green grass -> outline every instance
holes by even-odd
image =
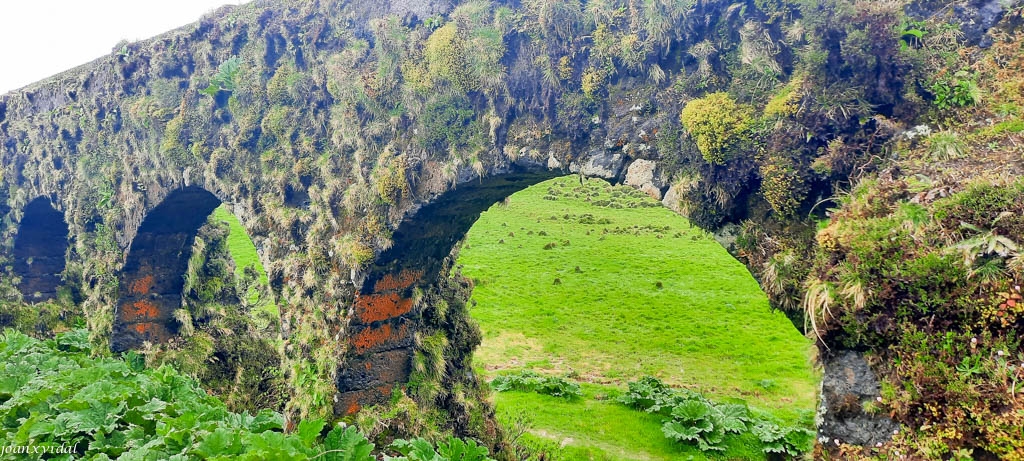
[[[785,424],[794,424],[815,407],[819,378],[811,364],[811,345],[781,313],[771,313],[766,298],[744,266],[729,255],[713,238],[641,193],[592,179],[582,187],[574,176],[541,183],[512,196],[508,205],[497,205],[482,215],[469,234],[459,259],[463,274],[475,281],[473,317],[480,323],[485,339],[476,354],[476,365],[487,379],[502,370],[527,369],[550,374],[571,375],[584,382],[603,386],[606,394],[624,388],[626,382],[649,374],[670,384],[694,389],[716,400],[738,399],[769,412]],[[498,410],[503,414],[527,407],[536,418],[535,432],[547,431],[578,440],[595,438],[594,427],[612,427],[631,411],[613,402],[570,403],[544,417],[537,401],[548,397],[516,393],[498,396]],[[600,443],[627,452],[656,452],[640,443],[662,443],[660,429],[654,425],[651,439],[609,429]]]
[[[516,392],[495,393],[495,402],[503,420],[521,412],[529,416],[532,424],[530,432],[525,436],[527,445],[538,447],[562,447],[557,452],[563,459],[608,460],[680,460],[692,456],[696,459],[705,459],[705,455],[695,448],[676,444],[664,437],[661,429],[663,417],[631,409],[616,402],[617,391],[606,386],[582,384],[583,398],[573,401],[534,393]],[[720,454],[727,459],[763,459],[756,437],[747,433],[743,438],[731,439],[726,451]]]
[[[222,203],[212,214],[213,219],[219,220],[228,223],[230,227],[228,238],[228,248],[236,267],[236,276],[241,278],[246,267],[254,267],[259,274],[259,283],[263,286],[269,285],[269,280],[264,268],[260,261],[255,246],[236,216]],[[263,309],[276,317],[280,316],[279,311],[275,303],[271,300],[260,305],[258,309]],[[249,297],[250,304],[258,301],[259,294],[254,290],[250,290]]]

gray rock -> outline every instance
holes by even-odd
[[[635,161],[628,166],[625,178],[624,183],[634,187],[644,192],[648,195],[658,200],[662,199],[663,191],[666,185],[663,176],[657,168],[657,164],[653,161],[640,159]]]
[[[716,241],[731,254],[736,255],[738,254],[735,243],[742,228],[738,224],[732,223],[727,223],[717,230],[713,235]]]
[[[963,41],[969,45],[977,45],[984,48],[991,46],[992,39],[987,32],[1000,21],[1007,10],[1020,6],[1023,2],[1019,0],[962,0],[953,2],[943,1],[923,1],[913,2],[907,6],[906,11],[912,18],[923,19],[936,16],[945,17],[952,23],[958,24],[963,34]]]
[[[877,378],[862,353],[847,350],[833,352],[823,357],[824,369],[821,397],[818,412],[818,437],[824,443],[833,443],[834,439],[840,442],[865,446],[871,446],[889,441],[899,429],[898,425],[884,414],[870,414],[865,411],[865,406],[876,403],[880,395],[880,388]]]
[[[587,162],[581,166],[574,164],[570,169],[574,172],[579,172],[586,176],[593,177],[598,177],[606,179],[616,179],[623,167],[624,160],[623,156],[619,153],[603,150],[601,151],[592,151],[588,156]]]

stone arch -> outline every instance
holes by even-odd
[[[164,343],[177,332],[173,312],[181,306],[184,279],[196,234],[213,211],[222,201],[202,187],[190,186],[173,191],[157,206],[147,214],[132,242],[119,278],[119,291],[111,340],[111,348],[115,353],[139,347],[146,341],[153,343]]]
[[[338,397],[335,410],[339,414],[351,414],[366,406],[385,402],[396,385],[407,382],[411,372],[416,332],[419,327],[418,311],[422,308],[415,292],[428,290],[437,284],[451,266],[452,252],[484,211],[496,203],[523,189],[550,179],[566,175],[569,171],[528,168],[524,171],[505,173],[463,183],[417,208],[403,219],[392,235],[393,245],[378,256],[370,266],[354,280],[357,290],[355,301],[348,318],[348,352],[337,370]]]
[[[53,207],[49,198],[40,195],[25,206],[13,247],[13,273],[20,278],[17,287],[26,302],[39,302],[55,299],[59,288],[62,284],[62,274],[65,268],[68,243],[68,226],[64,218],[64,214]]]

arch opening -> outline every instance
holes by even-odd
[[[178,332],[173,312],[181,306],[186,273],[196,235],[209,216],[221,203],[217,197],[200,187],[190,186],[173,192],[145,216],[131,245],[119,278],[119,294],[111,340],[111,351],[120,352],[140,347],[146,341],[156,344],[164,343]]]
[[[649,451],[651,459],[675,459],[697,454],[666,439],[659,421],[647,420],[648,414],[602,396],[625,394],[629,385],[651,375],[667,385],[698,392],[711,402],[748,404],[784,426],[810,428],[819,380],[810,364],[812,345],[781,312],[771,312],[767,298],[746,268],[708,234],[637,190],[589,181],[582,185],[573,178],[561,178],[539,184],[510,197],[506,206],[493,206],[474,224],[459,250],[456,268],[473,283],[470,317],[481,326],[481,343],[473,353],[473,368],[480,380],[505,379],[498,389],[531,379],[535,374],[580,385],[581,397],[570,400],[529,392],[496,392],[493,396],[499,420],[508,420],[521,411],[531,415],[533,433],[556,434],[574,449],[593,450],[592,455]],[[752,459],[736,438],[726,437],[720,445],[729,459]],[[663,443],[634,444],[632,438]],[[628,437],[618,428],[630,427]]]
[[[470,352],[453,350],[475,348],[482,339],[479,334],[464,329],[468,319],[453,319],[453,312],[468,302],[473,286],[460,272],[459,253],[467,234],[487,208],[509,197],[515,203],[516,192],[565,174],[554,172],[535,175],[508,175],[489,178],[476,185],[464,185],[435,199],[405,219],[393,233],[393,247],[380,255],[364,276],[349,319],[350,352],[338,370],[338,413],[354,413],[359,407],[384,402],[396,385],[407,383],[411,393],[420,389],[423,371],[430,368],[432,336],[442,329],[447,337],[443,379],[477,380],[469,366]],[[771,313],[763,293],[745,268],[722,248],[721,244],[702,231],[687,233],[682,227],[691,227],[681,220],[682,226],[659,237],[663,243],[700,238],[704,247],[713,248],[721,259],[728,260],[733,278],[745,278],[744,288],[761,297],[755,301],[764,314],[775,317],[776,326],[790,336],[800,337],[800,332],[780,313]],[[646,227],[644,222],[621,222],[607,224],[580,211],[568,211],[537,217],[547,223],[558,217],[557,227],[587,224],[597,240],[602,227],[631,226]],[[714,265],[685,287],[677,287],[663,273],[645,289],[660,296],[670,292],[692,290],[695,285],[715,278],[720,267]],[[506,249],[511,249],[529,231],[515,226],[500,229],[501,235],[490,237]],[[558,252],[557,248],[581,247],[575,237],[559,237],[553,234],[548,239],[556,250],[538,252],[546,255]],[[679,216],[646,197],[645,205],[679,220]],[[813,405],[813,384],[800,389],[810,409]],[[564,281],[568,287],[574,283],[563,275],[561,280],[547,280],[547,289]],[[641,248],[630,248],[625,258],[643,258]],[[571,265],[567,268],[569,277],[585,278],[578,268]],[[767,378],[764,385],[788,389],[788,383],[778,384]],[[565,178],[566,188],[581,186],[575,178]],[[608,185],[596,180],[587,180],[587,184],[602,188]],[[758,383],[745,382],[744,393]],[[764,335],[773,339],[779,332],[769,331]],[[686,344],[691,348],[700,347],[696,340]],[[499,257],[494,263],[500,265],[509,262]],[[809,360],[805,360],[806,371],[811,374]],[[465,383],[445,382],[442,387]],[[571,306],[566,306],[566,315],[572,312]],[[563,320],[571,321],[571,316],[563,315]],[[740,329],[747,329],[746,325],[733,325]],[[529,298],[530,294],[524,291],[520,295]],[[731,289],[720,285],[714,289]],[[631,189],[637,196],[643,192]],[[442,397],[437,401],[453,400]]]
[[[20,278],[17,287],[26,302],[34,303],[56,299],[62,283],[62,274],[65,269],[68,240],[68,227],[62,213],[54,208],[47,197],[38,197],[25,206],[23,215],[14,241],[13,256],[13,273]]]
[[[256,248],[239,220],[216,196],[202,188],[193,186],[174,191],[147,214],[133,240],[119,278],[119,295],[111,338],[111,348],[114,353],[141,347],[147,342],[155,346],[150,357],[155,363],[168,364],[195,377],[208,392],[222,397],[233,411],[256,412],[267,408],[280,411],[286,400],[280,369],[280,358],[273,341],[279,334],[279,314]]]

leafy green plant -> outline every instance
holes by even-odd
[[[724,440],[725,434],[724,428],[716,423],[712,405],[698,400],[687,400],[673,408],[671,415],[672,419],[664,423],[662,432],[669,438],[679,442],[691,442],[696,444],[701,451],[724,450],[721,445]]]
[[[492,380],[490,384],[495,391],[503,392],[512,390],[526,392],[531,392],[569,399],[574,399],[580,397],[582,393],[578,384],[560,377],[546,376],[527,370],[516,373],[501,375]]]
[[[397,439],[389,447],[404,456],[394,458],[390,457],[385,459],[396,461],[491,461],[488,449],[479,445],[473,440],[465,440],[449,436],[447,439],[437,442],[436,448],[428,441],[422,438],[418,438],[410,440]]]
[[[141,355],[133,352],[125,354],[124,360],[91,355],[88,330],[76,329],[58,335],[53,339],[41,341],[12,330],[6,330],[0,340],[0,439],[12,444],[77,446],[76,459],[177,459],[185,460],[274,459],[344,461],[372,461],[374,446],[355,426],[337,426],[321,438],[327,424],[321,419],[301,420],[293,433],[284,434],[284,417],[267,409],[254,415],[227,411],[225,404],[170,367],[146,368]],[[465,461],[488,461],[488,450],[474,442],[451,437],[438,442],[436,452],[431,443],[421,439],[411,442],[397,441],[395,445],[415,447],[417,453],[431,454],[423,457],[391,458],[396,460]]]
[[[355,426],[350,426],[343,428],[337,428],[331,431],[324,439],[323,447],[325,451],[321,453],[316,459],[321,459],[325,461],[372,461],[376,458],[371,455],[374,445],[368,441],[364,435],[359,432]]]
[[[783,454],[791,456],[797,456],[812,449],[814,444],[814,432],[801,428],[782,428],[774,424],[765,422],[761,422],[754,425],[751,430],[764,445],[762,450],[766,453],[772,453]]]
[[[900,35],[900,45],[901,51],[905,51],[913,47],[917,47],[921,46],[922,40],[927,33],[927,29],[926,24],[922,21],[907,21],[902,25],[902,29]]]
[[[656,378],[649,376],[644,376],[640,380],[627,383],[628,391],[618,398],[619,402],[631,407],[652,413],[658,413],[668,416],[674,407],[690,398],[696,398],[696,394],[686,389],[673,390]]]
[[[935,97],[934,104],[940,109],[947,109],[957,107],[963,107],[973,105],[980,101],[980,91],[974,76],[965,71],[957,71],[951,80],[936,80],[930,85],[929,89]]]
[[[781,453],[795,456],[807,451],[812,447],[814,433],[807,429],[796,427],[781,428],[773,422],[752,415],[746,405],[715,403],[692,391],[671,389],[654,377],[645,377],[640,380],[628,383],[628,391],[617,400],[621,403],[650,413],[656,413],[667,417],[662,426],[663,435],[673,441],[695,445],[701,452],[724,451],[728,437],[746,433],[756,434],[763,444],[762,451],[766,453]]]
[[[214,99],[219,91],[233,92],[237,87],[241,60],[238,56],[234,56],[225,61],[218,67],[218,71],[211,79],[210,85],[206,88],[200,91],[200,92]]]

